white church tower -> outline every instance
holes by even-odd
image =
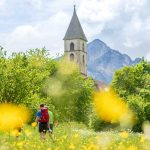
[[[71,21],[64,38],[64,51],[65,55],[70,61],[74,61],[75,63],[79,65],[80,71],[83,75],[87,76],[87,53],[86,49],[87,45],[87,39],[84,33],[80,23],[78,17],[76,13],[76,9],[74,5],[74,12]]]

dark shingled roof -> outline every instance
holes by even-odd
[[[75,7],[74,6],[74,11],[73,16],[71,20],[70,24],[65,35],[64,39],[62,40],[68,40],[77,39],[81,39],[87,41],[87,39],[84,33],[78,18],[78,16],[77,16]]]

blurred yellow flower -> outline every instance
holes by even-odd
[[[23,132],[25,132],[26,136],[29,136],[33,133],[29,130],[27,129]]]
[[[143,136],[141,136],[140,141],[142,144],[145,140],[145,137]]]
[[[31,127],[36,127],[37,125],[36,121],[35,123],[34,121],[31,125],[33,126]]]
[[[128,138],[129,134],[129,133],[125,131],[126,132],[121,132],[120,135],[122,138]]]
[[[67,137],[67,135],[62,136],[63,139],[66,139]]]
[[[58,147],[56,147],[55,150],[58,150]]]
[[[4,103],[6,104],[1,104],[0,107],[0,114],[3,114],[1,115],[0,116],[0,130],[3,131],[8,131],[20,128],[24,125],[23,124],[28,122],[30,115],[29,110],[26,108],[22,106],[12,105],[14,104],[10,104]]]
[[[76,133],[74,136],[75,138],[79,138],[79,134]]]
[[[14,129],[11,133],[11,135],[16,136],[16,137],[20,135],[20,131],[19,133],[18,129]]]
[[[129,147],[128,146],[127,150],[137,150],[139,149],[135,146],[133,145]]]
[[[75,148],[74,144],[71,143],[69,147],[69,149],[74,150]]]
[[[88,148],[90,150],[99,150],[99,147],[96,145],[92,143],[91,143]]]
[[[117,150],[126,150],[126,147],[122,144],[124,143],[119,143],[119,145],[117,145]],[[112,147],[112,149],[113,149],[113,148]]]
[[[18,145],[21,149],[23,147],[24,143],[24,141],[19,141],[21,142],[17,143],[17,147]]]
[[[128,115],[125,114],[129,114],[129,110],[128,107],[123,100],[118,97],[112,90],[108,90],[106,91],[96,92],[94,96],[94,105],[97,113],[99,117],[105,121],[113,123],[116,122],[121,122],[119,121],[123,120],[123,117]],[[129,117],[128,117],[128,118],[132,119]]]
[[[83,145],[83,150],[87,150],[88,149],[86,145]]]

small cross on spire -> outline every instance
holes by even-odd
[[[74,11],[76,8],[76,4],[75,0],[74,1]]]

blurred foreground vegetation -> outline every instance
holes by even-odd
[[[37,128],[34,128],[30,126],[25,126],[19,137],[17,139],[13,134],[9,133],[0,133],[0,149],[7,150],[33,150],[31,149],[41,150],[45,149],[46,150],[103,150],[149,150],[150,144],[150,143],[145,137],[143,134],[139,134],[130,132],[119,132],[115,131],[107,132],[95,132],[91,130],[87,129],[85,125],[76,123],[74,122],[68,122],[70,123],[65,123],[57,124],[54,129],[54,133],[53,135],[54,143],[52,140],[47,133],[47,137],[46,141],[41,141],[39,135],[37,131]]]

